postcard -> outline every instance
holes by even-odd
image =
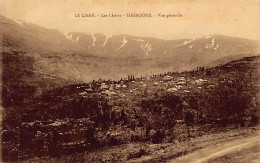
[[[260,1],[254,0],[99,0],[0,0],[0,8],[1,98],[0,112],[1,162],[142,162],[204,163],[231,162],[260,162],[259,112],[260,104],[260,77],[259,73],[260,49]]]

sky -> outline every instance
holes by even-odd
[[[91,0],[0,0],[0,14],[11,19],[22,20],[48,28],[57,29],[63,32],[73,32],[102,33],[111,35],[120,34],[128,34],[137,36],[154,37],[166,39],[195,38],[213,34],[219,34],[260,40],[260,0],[201,0],[146,0]],[[144,13],[151,13],[153,17],[146,18],[131,18],[127,17],[117,18],[107,17],[109,18],[93,17],[75,17],[75,14],[90,14],[91,12],[97,15],[106,14],[111,14]],[[154,16],[160,14],[181,14],[183,17],[167,18]]]

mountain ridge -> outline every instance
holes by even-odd
[[[36,80],[41,80],[48,81],[49,76],[56,77],[58,81],[63,80],[70,83],[75,83],[88,82],[94,79],[118,79],[127,77],[129,75],[144,76],[172,71],[185,71],[204,66],[206,67],[226,63],[232,60],[259,54],[259,41],[245,39],[220,35],[211,35],[193,39],[165,40],[156,38],[133,36],[125,34],[116,35],[94,34],[88,34],[80,32],[75,32],[63,33],[55,29],[50,29],[38,26],[31,23],[26,23],[22,21],[16,21],[0,16],[1,32],[2,44],[1,48],[4,54],[4,57],[15,56],[19,55],[22,59],[28,57],[35,61],[32,65],[32,71],[37,74],[35,79],[26,80],[27,83]],[[20,66],[15,62],[13,62],[14,66]]]
[[[231,50],[226,48],[227,42],[236,40],[237,41],[229,46],[238,46],[240,53],[252,53],[259,52],[259,41],[227,36],[219,34],[211,35],[190,39],[186,39],[166,40],[157,38],[134,36],[126,34],[112,35],[97,33],[69,32],[63,33],[58,30],[45,28],[31,23],[26,23],[20,20],[16,21],[1,16],[0,19],[1,23],[5,29],[3,29],[3,33],[8,33],[11,40],[17,40],[22,39],[26,42],[17,47],[21,50],[23,48],[27,51],[42,51],[64,53],[69,53],[88,54],[97,56],[112,57],[131,57],[144,58],[148,57],[155,58],[160,57],[167,58],[181,54],[191,54],[195,55],[199,53],[205,54],[214,53],[218,54],[221,53],[227,54],[231,53],[233,54],[238,53],[238,50],[232,49]],[[3,39],[4,46],[8,46],[8,42],[6,43]],[[16,36],[10,34],[16,32]],[[27,39],[23,34],[23,33],[27,35]],[[10,31],[6,30],[10,27]],[[37,44],[39,42],[42,46]]]

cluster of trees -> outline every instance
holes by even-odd
[[[197,67],[196,70],[199,71],[204,71],[205,69],[205,67]]]
[[[181,119],[183,115],[183,103],[182,99],[178,96],[174,95],[170,93],[165,93],[158,97],[146,98],[141,101],[142,115],[143,116],[145,120],[143,124],[146,130],[146,137],[149,141],[150,138],[154,143],[159,143],[163,140],[167,133],[171,132],[171,136],[174,136],[173,128],[174,128],[177,119]],[[152,136],[151,134],[151,130],[154,130],[155,132]]]
[[[259,91],[257,85],[258,79],[254,78],[257,76],[252,76],[252,74],[243,74],[237,73],[231,80],[226,82],[220,83],[213,89],[207,92],[203,92],[202,96],[204,96],[203,100],[204,108],[200,110],[205,114],[208,119],[216,119],[220,120],[224,124],[239,124],[243,126],[248,122],[255,126],[258,122],[259,116],[259,104],[257,98]],[[201,99],[198,100],[202,101]]]
[[[3,82],[2,91],[3,107],[6,108],[12,107],[18,105],[22,105],[33,95],[36,90],[36,86],[32,85],[26,84],[26,79],[29,78],[33,77],[34,73],[32,72],[33,66],[34,61],[33,58],[27,56],[23,53],[18,51],[13,52],[15,53],[2,52],[2,65],[3,63],[2,70],[2,84]],[[22,69],[20,68],[23,67]]]

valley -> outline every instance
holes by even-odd
[[[253,56],[259,54],[259,46],[260,42],[256,40],[250,40],[220,35],[210,35],[199,38],[171,40],[164,40],[160,39],[125,35],[112,35],[93,33],[68,32],[64,33],[53,29],[48,29],[20,20],[15,21],[1,16],[0,22],[3,27],[1,32],[3,43],[1,50],[5,53],[12,53],[21,52],[35,60],[35,73],[52,74],[67,79],[76,80],[78,83],[83,82],[89,82],[94,79],[98,81],[98,78],[117,80],[118,78],[125,77],[129,75],[133,75],[137,76],[163,73],[169,71],[177,71],[179,72],[191,70],[197,67],[204,67],[215,66],[219,64],[223,64],[233,60],[249,56]]]

